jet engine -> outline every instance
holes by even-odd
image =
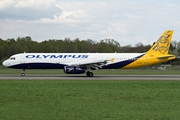
[[[69,74],[82,74],[86,72],[86,71],[83,67],[73,66],[64,66],[64,73]]]

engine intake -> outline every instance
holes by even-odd
[[[64,66],[64,73],[69,74],[82,74],[86,72],[84,68],[83,67],[71,66]]]

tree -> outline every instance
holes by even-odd
[[[170,52],[171,54],[178,55],[178,48],[177,50],[178,46],[178,42],[176,41],[172,41],[170,45]]]
[[[116,41],[112,39],[104,39],[106,40],[101,40],[98,44],[97,50],[100,52],[106,52],[110,53],[115,52],[119,52],[120,50],[120,44]]]

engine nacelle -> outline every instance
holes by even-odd
[[[82,74],[86,72],[84,68],[83,67],[71,66],[64,66],[64,73],[69,74]]]

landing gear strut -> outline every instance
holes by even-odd
[[[25,76],[25,70],[24,68],[21,74],[21,76]]]
[[[88,77],[93,77],[93,73],[89,71],[87,71],[86,74]]]

